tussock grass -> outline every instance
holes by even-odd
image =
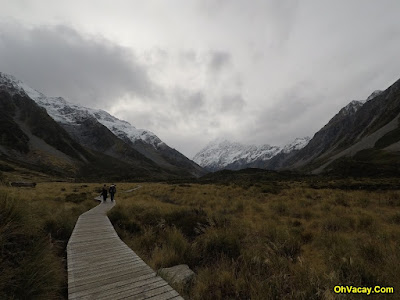
[[[39,233],[39,226],[34,222],[34,218],[29,210],[20,201],[10,198],[4,193],[0,193],[0,225],[1,241],[0,268],[2,272],[0,276],[0,289],[1,293],[5,298],[22,299],[31,299],[37,297],[51,298],[56,297],[60,287],[63,283],[63,267],[61,261],[57,259],[51,248],[51,244],[45,236]]]
[[[162,184],[152,183],[142,184],[142,188],[131,193],[119,193],[117,200],[118,204],[109,214],[111,220],[120,236],[149,264],[155,269],[185,263],[197,273],[196,279],[187,290],[177,287],[187,299],[334,299],[333,286],[340,284],[366,286],[394,286],[395,290],[400,289],[400,252],[400,216],[392,210],[397,207],[400,195],[398,190],[322,188],[336,183],[319,183],[317,188],[293,181],[278,189],[266,189],[278,185],[273,183],[235,184]],[[358,181],[344,186],[361,186],[362,182]],[[345,184],[342,179],[337,185],[341,186]],[[126,183],[122,188],[131,188]]]
[[[137,186],[133,183],[117,183],[118,191],[116,198],[118,204],[108,215],[122,239],[155,269],[185,263],[197,273],[196,279],[187,289],[176,287],[187,299],[334,299],[333,286],[340,284],[366,286],[376,285],[400,287],[400,217],[399,212],[400,190],[378,189],[376,182],[338,180],[318,183],[286,182],[284,186],[278,183],[212,184],[193,184],[141,183],[142,188],[129,193],[122,192]],[[0,186],[0,294],[2,299],[56,299],[66,297],[65,247],[79,215],[98,203],[92,200],[97,195],[102,184],[53,183],[40,183],[33,189]],[[385,181],[379,184],[387,188]],[[362,188],[372,184],[373,188]]]
[[[95,205],[95,201],[89,200],[91,193],[90,187],[83,188],[78,185],[69,183],[40,183],[34,188],[18,188],[8,187],[4,185],[0,186],[0,299],[63,299],[67,297],[66,257],[65,248],[79,215]],[[72,198],[80,201],[68,201],[68,195],[77,195]],[[85,194],[86,198],[80,199],[81,193]],[[98,195],[95,192],[93,197]]]

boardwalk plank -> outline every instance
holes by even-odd
[[[112,299],[116,300],[129,298],[130,297],[134,296],[133,300],[134,299],[138,299],[140,298],[144,299],[149,296],[146,295],[148,295],[159,294],[169,289],[173,288],[169,287],[165,281],[156,281],[158,282],[149,283],[145,285],[123,292],[116,294],[113,295]]]
[[[129,299],[142,300],[150,298],[156,296],[161,296],[162,294],[166,294],[166,296],[169,296],[169,292],[173,289],[171,287],[166,285],[167,286],[158,287],[154,289],[143,289],[143,290],[140,294],[128,296],[123,298],[114,298],[114,300],[125,299]]]
[[[82,285],[76,286],[75,286],[71,289],[71,293],[81,292],[90,289],[102,286],[108,284],[115,284],[129,277],[136,278],[134,277],[139,277],[145,275],[151,275],[155,276],[152,271],[146,270],[142,270],[138,272],[134,272],[132,276],[128,276],[132,274],[119,274],[119,275],[112,278],[106,279],[102,278],[96,281],[88,282]]]
[[[74,271],[75,277],[87,274],[89,272],[111,272],[111,271],[116,269],[121,270],[126,267],[127,264],[129,264],[129,260],[124,260],[104,265],[87,266],[83,268],[78,269],[74,269]],[[137,263],[132,266],[143,266],[145,263],[138,261]]]
[[[182,299],[180,295],[175,291],[174,290],[162,294],[156,295],[145,299],[148,300],[163,300],[178,299]]]
[[[129,255],[127,256],[122,256],[115,260],[111,258],[96,262],[88,264],[86,263],[79,263],[79,261],[75,261],[74,265],[71,264],[68,268],[69,270],[73,270],[78,273],[80,269],[84,269],[89,267],[96,268],[100,268],[108,266],[112,266],[116,264],[125,263],[131,263],[133,264],[142,263],[142,261],[138,259],[134,259]]]
[[[151,270],[151,268],[150,268],[146,265],[141,264],[141,265],[130,266],[126,266],[115,269],[110,272],[98,272],[90,273],[90,271],[82,273],[74,273],[74,279],[70,281],[72,282],[76,282],[76,285],[80,284],[84,284],[88,282],[95,282],[102,279],[107,279],[132,273],[136,273],[147,269]]]
[[[121,286],[117,289],[113,289],[108,291],[102,295],[98,297],[99,300],[104,299],[115,299],[116,297],[120,297],[124,295],[129,295],[127,296],[133,295],[136,291],[140,290],[144,287],[148,288],[147,289],[151,288],[151,284],[154,284],[154,286],[160,286],[160,283],[163,284],[163,280],[161,278],[157,277],[153,277],[146,280],[140,281],[127,285]]]
[[[102,249],[98,249],[98,247],[89,248],[82,247],[82,249],[74,249],[80,251],[74,251],[71,255],[76,258],[88,256],[96,257],[102,255],[107,255],[108,257],[115,258],[113,257],[118,258],[123,255],[126,254],[130,254],[131,256],[132,252],[131,249],[124,248],[122,247],[118,249],[115,250],[115,248],[114,244],[110,244],[110,247]]]
[[[67,246],[68,290],[69,299],[151,299],[155,300],[184,299],[160,277],[124,243],[120,240],[106,214],[116,203],[107,202],[100,204],[79,217]]]
[[[144,281],[151,280],[156,277],[152,274],[145,274],[147,275],[142,275],[135,278],[130,278],[118,281],[119,282],[110,282],[103,285],[84,290],[84,291],[74,293],[77,297],[81,298],[85,298],[93,296],[104,295],[105,295],[111,291],[113,291],[117,290],[121,287],[124,288],[126,284],[127,285],[133,285]]]

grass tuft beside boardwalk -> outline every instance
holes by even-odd
[[[84,190],[91,194],[91,188],[82,188],[81,185],[66,183],[40,183],[34,188],[16,188],[4,186],[0,186],[0,299],[66,299],[67,292],[65,249],[77,219],[80,214],[96,204],[93,200],[86,199],[78,204],[72,203],[66,200],[68,194]]]

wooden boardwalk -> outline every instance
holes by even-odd
[[[76,224],[67,246],[68,282],[68,299],[150,299],[155,300],[184,299],[173,289],[145,263],[124,243],[119,238],[106,214],[116,203],[103,203],[81,215]]]

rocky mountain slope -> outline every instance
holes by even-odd
[[[268,168],[270,161],[276,156],[284,157],[303,148],[311,138],[306,137],[304,138],[298,138],[291,143],[283,147],[272,146],[268,145],[254,146],[256,145],[246,145],[239,143],[232,142],[222,139],[218,139],[211,142],[194,156],[193,160],[206,169],[210,171],[215,171],[223,169],[235,170],[252,167],[255,168]]]
[[[20,93],[10,93],[0,86],[0,133],[1,139],[0,148],[1,158],[5,157],[28,164],[39,166],[49,165],[53,171],[58,172],[64,171],[71,175],[77,168],[76,162],[83,163],[87,162],[91,155],[80,144],[76,142],[51,118],[32,100],[26,94]]]
[[[84,177],[93,174],[99,175],[106,170],[123,178],[167,178],[185,176],[199,176],[206,172],[199,165],[210,171],[225,169],[235,170],[244,168],[283,169],[295,169],[306,172],[316,173],[327,172],[351,175],[386,174],[400,174],[400,79],[384,91],[376,91],[364,101],[352,101],[344,107],[321,129],[311,138],[298,139],[283,147],[264,145],[259,146],[234,143],[224,140],[213,141],[196,155],[193,162],[161,141],[158,137],[149,131],[138,129],[127,122],[119,119],[102,110],[92,109],[73,104],[60,97],[48,97],[37,91],[11,76],[0,73],[0,160],[14,162],[34,168],[72,177],[78,175]]]
[[[53,98],[44,96],[34,97],[32,94],[32,98],[41,106],[46,108],[47,112],[77,140],[81,143],[88,147],[108,154],[117,158],[128,159],[124,155],[127,151],[126,147],[121,147],[121,140],[130,148],[134,149],[156,163],[158,165],[173,172],[187,173],[189,175],[198,176],[204,174],[204,170],[196,164],[174,149],[170,147],[151,132],[141,129],[137,129],[129,123],[119,119],[102,110],[97,110],[84,107],[70,103],[61,97]],[[104,141],[98,139],[104,136],[110,136]],[[107,128],[110,132],[104,132],[103,127]],[[111,149],[106,145],[113,146]]]
[[[400,171],[400,125],[399,121],[400,109],[400,79],[384,91],[376,91],[365,101],[353,101],[341,110],[320,130],[314,136],[308,144],[285,163],[284,168],[298,168],[312,173],[331,172],[344,172],[355,175],[370,174],[384,172],[393,174]]]
[[[362,175],[391,174],[400,174],[400,79],[384,91],[376,90],[364,101],[352,101],[338,112],[329,122],[310,139],[297,139],[293,144],[280,148],[267,145],[261,146],[248,146],[237,143],[231,143],[227,141],[214,141],[199,152],[193,159],[208,170],[214,171],[222,169],[236,170],[250,167],[275,170],[289,169],[318,174],[328,172],[336,174],[344,174],[358,176]]]
[[[159,172],[176,176],[197,176],[204,174],[204,170],[181,154],[167,145],[151,132],[138,129],[126,122],[116,118],[104,111],[87,108],[73,104],[60,97],[48,97],[23,83],[12,76],[0,72],[0,90],[12,98],[16,95],[29,99],[33,99],[39,106],[45,108],[45,111],[37,107],[42,113],[46,112],[57,125],[54,135],[60,135],[56,132],[68,132],[67,136],[83,149],[90,149],[98,154],[105,155],[125,164],[129,164],[131,169],[138,167],[142,164],[147,164],[146,168],[153,167]]]

